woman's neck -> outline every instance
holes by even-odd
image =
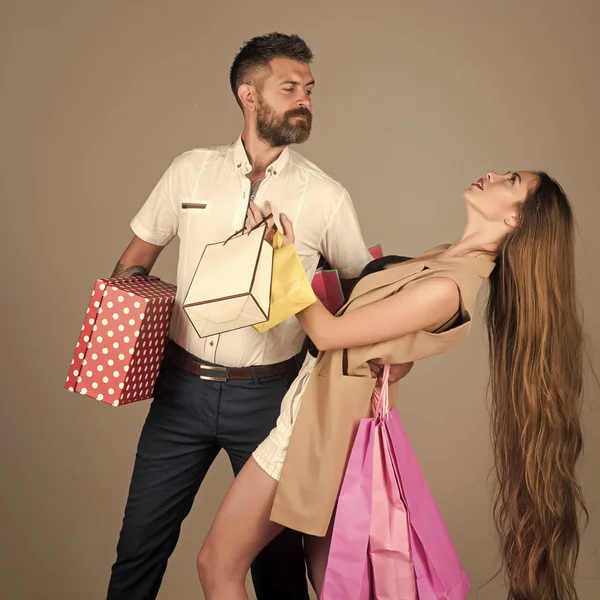
[[[440,256],[450,257],[475,256],[479,256],[494,261],[501,241],[506,236],[509,231],[508,225],[503,224],[468,222],[460,237],[446,249],[440,253]]]

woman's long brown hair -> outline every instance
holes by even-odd
[[[510,600],[576,600],[575,569],[580,543],[579,516],[587,514],[581,489],[575,475],[575,467],[582,450],[580,419],[583,378],[583,333],[576,292],[574,257],[574,219],[568,200],[560,185],[544,173],[538,173],[537,184],[520,207],[517,225],[500,245],[495,268],[490,277],[490,292],[486,313],[491,371],[490,386],[492,409],[491,425],[497,481],[494,506],[494,518],[499,534]]]

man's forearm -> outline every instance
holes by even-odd
[[[112,274],[111,273],[111,278],[121,278],[139,276],[149,276],[149,269],[139,264],[129,266],[125,266],[120,260],[115,267]]]
[[[146,242],[135,236],[121,256],[111,275],[112,278],[122,277],[148,276],[154,265],[156,260],[161,252],[163,247]]]

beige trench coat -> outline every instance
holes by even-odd
[[[345,467],[360,420],[371,415],[371,395],[376,383],[370,372],[368,361],[375,361],[381,364],[401,364],[446,352],[464,340],[468,335],[477,294],[483,282],[492,271],[494,264],[486,258],[426,258],[430,255],[439,253],[440,247],[427,252],[422,259],[378,272],[359,281],[345,306],[340,309],[338,315],[381,300],[396,293],[409,283],[434,276],[445,276],[455,280],[461,295],[461,319],[455,327],[441,333],[417,332],[392,341],[344,350],[320,352],[304,394],[292,434],[271,514],[271,521],[314,536],[324,536],[327,532],[339,492]],[[390,386],[390,402],[395,398],[397,384]]]

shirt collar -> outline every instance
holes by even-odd
[[[234,145],[233,157],[235,169],[243,175],[245,176],[253,170],[245,150],[241,135],[240,135]],[[290,156],[289,147],[286,146],[278,157],[266,170],[266,175],[277,178],[289,160]]]

